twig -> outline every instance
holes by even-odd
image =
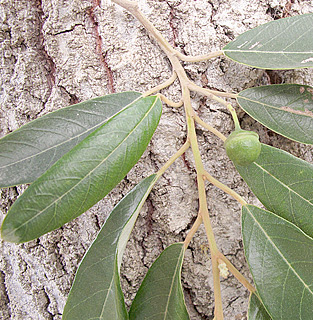
[[[243,205],[247,205],[247,202],[238,194],[233,190],[228,187],[213,177],[206,171],[204,173],[204,178],[220,189],[224,191],[226,193],[230,195],[241,204]]]
[[[230,98],[236,99],[238,95],[238,94],[229,93],[225,92],[221,92],[216,90],[206,89],[208,88],[203,88],[190,81],[188,85],[189,89],[193,91],[201,93],[209,97],[209,98],[214,99],[213,96],[216,96]],[[219,99],[218,101],[220,102]]]
[[[226,265],[228,269],[240,283],[241,283],[251,292],[255,292],[256,290],[253,285],[251,285],[249,281],[242,275],[222,253],[219,254],[219,259],[220,259],[225,262]]]
[[[183,105],[183,101],[182,98],[179,102],[175,102],[169,99],[165,96],[162,94],[158,94],[158,95],[162,101],[166,104],[171,107],[177,108],[182,106]]]
[[[220,132],[213,127],[202,120],[198,115],[194,114],[193,118],[194,116],[195,121],[208,130],[217,136],[222,140],[225,141],[226,139],[226,137]]]
[[[146,97],[165,88],[169,86],[177,79],[177,75],[176,72],[173,72],[170,78],[162,83],[148,90],[141,95],[144,97]]]
[[[190,242],[199,228],[202,223],[202,217],[199,215],[198,215],[196,220],[192,226],[192,227],[189,231],[185,239],[184,244],[186,250]]]

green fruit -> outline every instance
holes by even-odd
[[[225,149],[228,156],[234,163],[234,164],[242,166],[246,166],[257,160],[261,151],[261,143],[259,142],[259,138],[258,134],[252,131],[248,131],[239,129],[231,133],[226,140],[224,144]]]

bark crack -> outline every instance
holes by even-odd
[[[176,25],[175,20],[177,20],[177,16],[176,18],[175,13],[174,5],[172,5],[168,2],[166,2],[170,9],[169,20],[169,25],[172,32],[172,37],[171,44],[173,47],[177,47],[178,31]]]
[[[116,91],[115,92],[113,73],[108,63],[106,58],[107,54],[102,52],[102,45],[103,43],[102,38],[99,31],[99,24],[96,18],[95,13],[95,9],[100,6],[100,0],[93,0],[93,6],[87,11],[92,24],[93,33],[95,37],[96,43],[96,52],[100,60],[100,64],[104,69],[106,73],[108,80],[108,82],[107,87],[110,93],[115,93]]]
[[[47,292],[44,286],[43,289],[43,293],[46,300],[45,308],[46,314],[47,312],[48,318],[49,320],[53,320],[53,319],[55,315],[48,310],[49,308],[50,303],[51,305],[51,301]]]
[[[60,85],[59,84],[59,88],[65,92],[70,98],[70,105],[76,104],[80,102],[78,98],[75,94],[70,93],[66,88]]]
[[[48,85],[51,93],[52,89],[56,82],[55,76],[56,72],[56,66],[53,60],[46,50],[44,44],[44,38],[43,27],[44,21],[43,19],[44,13],[42,5],[42,0],[38,0],[36,1],[36,5],[38,12],[38,19],[40,24],[39,27],[39,46],[38,50],[41,54],[46,62],[47,66],[48,75],[47,76]]]
[[[5,274],[4,272],[0,270],[0,298],[1,296],[0,303],[0,316],[4,318],[2,319],[11,318],[10,300],[8,295],[6,286],[5,281]]]
[[[58,33],[54,33],[54,35],[58,35],[68,33],[74,31],[74,29],[78,26],[82,26],[84,25],[79,23],[74,25],[69,29],[67,29],[57,32]]]

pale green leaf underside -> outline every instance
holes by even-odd
[[[248,166],[236,166],[238,171],[253,192],[269,211],[273,212],[278,215],[295,224],[307,234],[313,238],[313,169],[313,165],[307,162],[297,158],[284,151],[262,144],[261,154],[255,162]]]
[[[28,188],[10,209],[2,225],[2,236],[4,240],[12,242],[23,242],[31,240],[59,227],[83,213],[100,200],[120,182],[139,159],[145,150],[158,124],[162,110],[161,102],[156,96],[138,99],[108,121],[82,141],[60,159]]]
[[[242,109],[259,122],[270,129],[284,136],[297,141],[308,144],[313,144],[313,88],[309,86],[290,84],[284,84],[282,85],[273,85],[250,88],[239,93],[237,100]]]
[[[240,63],[249,65],[257,68],[268,69],[288,69],[309,67],[313,67],[313,14],[307,14],[303,15],[290,17],[269,22],[258,27],[250,30],[240,35],[236,39],[225,46],[223,50],[226,56]]]
[[[256,287],[263,304],[273,320],[284,319],[311,319],[313,312],[313,239],[304,234],[300,229],[286,220],[270,212],[251,205],[247,205],[242,207],[242,230],[245,252]]]
[[[149,320],[188,320],[189,316],[186,309],[181,283],[181,271],[184,254],[185,249],[183,243],[176,243],[165,249],[149,269],[140,287],[132,304],[129,314],[130,320]]]
[[[259,299],[256,295],[257,294],[250,294],[249,304],[248,311],[248,320],[271,320],[271,318],[265,309],[263,305]]]
[[[25,125],[1,139],[0,140],[0,187],[5,187],[12,186],[24,183],[31,183],[35,180],[56,162],[61,157],[91,133],[106,122],[111,117],[136,99],[142,94],[135,92],[123,92],[93,99],[64,108],[48,114],[33,121]]]
[[[128,315],[125,307],[124,300],[120,285],[119,274],[120,260],[118,256],[123,254],[124,250],[124,243],[126,243],[141,208],[156,180],[156,175],[152,175],[142,181],[121,200],[115,207],[101,229],[97,237],[85,255],[79,267],[63,313],[62,320],[92,319],[105,320],[109,319],[120,320],[128,319]]]

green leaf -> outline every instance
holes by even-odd
[[[273,320],[284,319],[311,319],[313,312],[313,275],[312,271],[313,263],[313,239],[304,234],[299,228],[282,218],[270,212],[251,205],[247,205],[242,207],[242,230],[245,253],[259,295],[266,309]]]
[[[119,113],[91,134],[60,159],[28,188],[10,209],[2,225],[2,236],[4,240],[17,243],[29,241],[59,227],[83,213],[100,200],[120,182],[139,159],[145,150],[158,124],[162,109],[161,101],[155,95],[137,100]]]
[[[142,94],[135,92],[123,92],[93,99],[58,110],[35,120],[23,126],[14,132],[9,134],[0,140],[0,188],[26,183],[31,183],[41,175],[66,153],[96,129],[102,125],[110,118],[136,99]]]
[[[297,158],[284,151],[262,144],[261,154],[255,162],[246,167],[236,166],[238,171],[253,192],[264,205],[269,210],[293,223],[313,238],[313,190],[312,186],[313,178],[313,165],[307,162]]]
[[[185,249],[183,243],[177,243],[171,245],[165,249],[149,269],[140,287],[132,304],[129,314],[130,320],[141,320],[143,319],[164,320],[189,319],[185,304],[181,283],[181,271]]]
[[[247,89],[239,93],[237,100],[242,109],[259,122],[270,129],[284,136],[297,141],[308,144],[313,144],[313,88],[309,86],[290,84],[285,84],[281,85],[274,85],[264,86]]]
[[[256,294],[252,293],[250,295],[248,313],[248,320],[271,320],[271,318],[265,309],[263,305],[259,299]]]
[[[250,30],[242,34],[223,48],[224,54],[228,57],[237,62],[258,68],[267,69],[288,69],[309,67],[313,67],[313,14],[307,14],[303,15],[290,17],[269,22],[258,27]]]
[[[109,319],[113,319],[117,320],[128,319],[128,315],[125,307],[124,300],[120,285],[119,272],[123,253],[130,234],[143,204],[157,179],[155,174],[143,180],[122,199],[115,207],[101,229],[97,237],[85,255],[77,271],[63,314],[62,320],[93,319],[104,320]]]

